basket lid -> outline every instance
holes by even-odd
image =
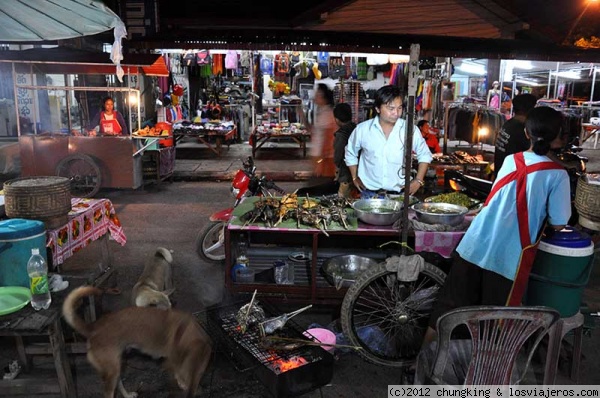
[[[40,234],[46,231],[45,225],[42,221],[25,219],[15,218],[11,219],[0,221],[0,240],[7,240],[24,238]]]
[[[58,184],[70,184],[70,179],[65,177],[57,176],[35,176],[33,177],[22,177],[9,180],[4,183],[5,188],[15,187],[22,188],[36,188],[50,186],[54,186]]]
[[[585,248],[591,245],[591,237],[587,233],[580,231],[576,229],[571,226],[567,226],[560,231],[555,232],[550,236],[545,235],[542,239],[542,241],[548,244],[561,247],[576,248]]]

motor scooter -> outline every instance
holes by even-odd
[[[203,260],[213,263],[221,263],[225,258],[225,249],[224,245],[225,233],[225,228],[231,217],[233,211],[245,197],[254,196],[273,196],[271,191],[283,194],[284,190],[279,187],[271,180],[264,176],[257,176],[253,158],[248,156],[247,160],[242,162],[243,167],[237,171],[233,178],[230,189],[231,194],[235,199],[233,206],[216,212],[211,215],[209,221],[199,233],[196,240],[196,249],[198,254]]]

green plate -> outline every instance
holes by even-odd
[[[31,294],[29,289],[24,287],[16,286],[11,286],[7,287],[0,287],[0,315],[4,315],[12,313],[18,311],[29,303],[31,299]]]

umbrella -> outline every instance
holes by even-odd
[[[97,34],[114,28],[115,41],[111,55],[111,59],[117,66],[117,75],[122,81],[123,71],[120,65],[122,58],[121,39],[127,35],[125,26],[120,18],[100,1],[88,0],[3,0],[0,9],[0,42],[29,42],[61,40]]]

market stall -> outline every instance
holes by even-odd
[[[22,176],[59,175],[71,178],[73,195],[83,197],[91,197],[101,188],[138,188],[144,184],[144,169],[151,167],[162,170],[162,174],[148,174],[160,181],[172,174],[174,162],[174,149],[160,145],[162,139],[169,138],[170,130],[161,130],[144,137],[135,136],[131,133],[139,130],[146,108],[146,99],[141,93],[151,82],[149,76],[163,76],[168,75],[163,58],[157,55],[128,55],[123,62],[126,82],[120,85],[112,75],[115,71],[107,53],[92,53],[85,51],[55,48],[20,51],[3,51],[0,55],[0,72],[2,81],[12,83],[12,98],[4,99],[15,104],[15,125],[7,128],[8,133],[19,136]],[[92,136],[89,132],[89,124],[100,104],[100,99],[109,95],[125,118],[126,125],[119,136]],[[170,168],[165,169],[164,164],[169,164]]]
[[[233,122],[229,121],[214,120],[214,121],[197,122],[181,121],[174,124],[173,129],[173,133],[176,144],[185,138],[194,138],[205,145],[218,156],[221,155],[223,144],[229,145],[235,140],[237,133],[237,129]]]

